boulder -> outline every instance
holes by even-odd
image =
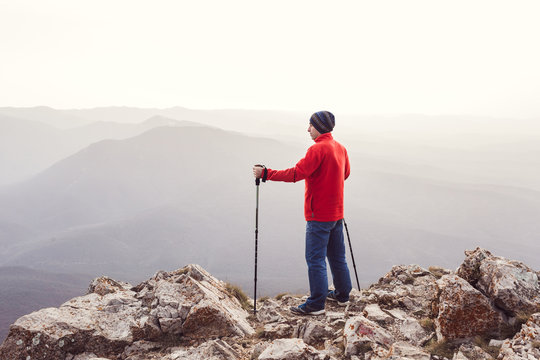
[[[534,313],[522,327],[520,331],[511,339],[506,340],[501,347],[499,355],[499,359],[506,360],[536,359],[540,359],[540,313]]]
[[[47,308],[21,317],[11,326],[8,336],[0,348],[0,359],[16,359],[29,357],[33,359],[64,359],[71,354],[92,353],[97,357],[105,357],[123,352],[124,347],[136,340],[137,327],[139,331],[145,324],[140,322],[142,310],[140,301],[136,299],[134,291],[118,289],[115,293],[108,293],[104,296],[94,293],[75,298],[65,303],[58,308]]]
[[[180,334],[192,337],[215,337],[237,335],[243,336],[253,334],[254,330],[249,324],[246,319],[249,314],[243,309],[238,300],[229,294],[225,283],[216,279],[198,265],[189,265],[184,268],[171,273],[161,272],[157,274],[151,279],[137,286],[137,297],[149,308],[151,317],[158,322],[161,330],[164,334]]]
[[[436,283],[437,278],[429,271],[417,265],[400,265],[392,267],[391,271],[381,278],[378,283],[373,285],[365,292],[368,298],[367,301],[371,303],[377,303],[382,309],[401,308],[410,314],[419,317],[433,317],[433,304],[437,301],[438,289]]]
[[[440,292],[438,307],[438,315],[435,322],[437,336],[439,341],[465,338],[486,334],[497,333],[503,321],[502,315],[493,308],[488,298],[474,288],[465,280],[455,275],[446,275],[437,281]]]
[[[0,348],[0,359],[24,359],[28,356],[32,359],[67,359],[82,354],[91,354],[95,357],[114,358],[130,345],[139,340],[147,340],[158,341],[184,337],[211,339],[218,337],[252,335],[254,331],[247,321],[248,314],[241,306],[238,300],[229,294],[225,284],[213,277],[198,265],[190,265],[184,268],[171,273],[159,272],[151,279],[135,287],[104,277],[95,279],[90,285],[89,294],[75,298],[63,304],[58,308],[47,308],[21,317],[11,326],[8,336]]]
[[[259,355],[258,360],[325,360],[326,356],[314,348],[304,343],[304,341],[300,339],[279,339],[274,341]]]
[[[512,316],[519,312],[533,313],[540,310],[540,286],[537,273],[532,269],[521,262],[507,259],[492,255],[489,251],[479,248],[475,250],[465,252],[467,257],[464,262],[457,271],[458,275],[464,278],[492,300],[496,306],[503,310],[508,314]]]
[[[347,320],[344,330],[343,339],[344,337],[345,355],[348,356],[363,353],[371,349],[374,350],[374,345],[380,345],[387,349],[395,342],[394,336],[389,332],[374,322],[362,316],[357,316]]]

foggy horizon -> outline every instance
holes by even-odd
[[[262,3],[240,0],[224,3],[217,1],[185,4],[169,0],[154,4],[121,0],[111,3],[100,0],[89,3],[78,1],[56,0],[46,2],[27,0],[0,3],[0,37],[4,53],[0,92],[0,106],[51,106],[58,109],[89,108],[112,105],[165,108],[181,105],[191,109],[254,109],[296,111],[309,114],[324,108],[339,114],[465,114],[476,116],[539,118],[540,49],[534,45],[540,26],[536,18],[540,5],[537,1],[457,1],[446,3],[419,0],[404,2],[393,0],[386,3],[346,1],[336,4],[308,1]]]

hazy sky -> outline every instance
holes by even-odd
[[[0,106],[27,106],[46,105],[58,108],[68,108],[122,105],[144,107],[237,108],[297,110],[309,113],[323,108],[343,113],[372,114],[416,113],[435,114],[462,114],[521,117],[540,117],[540,1],[435,1],[326,1],[274,0],[158,1],[0,0]]]

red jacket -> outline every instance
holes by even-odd
[[[315,140],[315,144],[309,148],[304,158],[299,161],[294,167],[284,170],[276,170],[268,169],[267,179],[274,181],[296,182],[305,179],[305,196],[304,213],[307,221],[336,221],[343,218],[344,181],[350,175],[350,166],[347,152],[344,146],[335,141],[330,133],[325,133],[318,136]]]

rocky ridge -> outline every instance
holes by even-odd
[[[244,298],[237,289],[215,278],[196,264],[171,272],[159,272],[152,278],[136,286],[100,276],[91,283],[87,294],[73,299],[56,308],[48,308],[20,317],[10,328],[9,335],[0,347],[0,360],[11,360],[150,360],[205,359],[216,360],[247,359],[274,360],[284,359],[311,360],[357,359],[374,360],[388,359],[419,360],[440,359],[457,360],[498,359],[505,360],[540,359],[540,295],[539,274],[522,263],[493,255],[483,248],[465,252],[466,258],[456,271],[432,267],[425,269],[416,265],[396,265],[375,284],[361,291],[353,290],[350,303],[345,308],[328,301],[325,315],[304,317],[291,314],[288,308],[301,303],[306,297],[281,294],[275,298],[258,299],[258,312],[253,316],[250,306],[251,299]]]

